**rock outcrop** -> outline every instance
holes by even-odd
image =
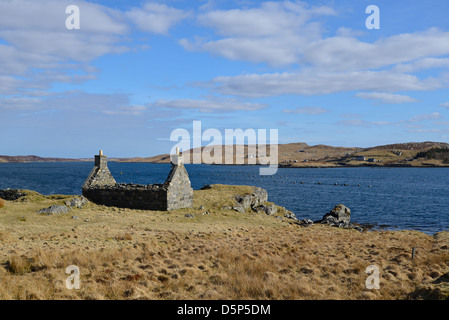
[[[67,200],[65,203],[66,206],[70,208],[71,207],[75,207],[80,209],[84,207],[84,206],[90,201],[83,196],[79,196],[81,197],[76,197],[70,200]]]
[[[324,215],[322,219],[318,221],[318,223],[327,224],[332,226],[341,227],[348,227],[350,224],[351,211],[349,208],[342,204],[338,204],[328,213]]]
[[[351,209],[342,204],[338,204],[328,213],[325,214],[322,219],[315,221],[308,219],[301,220],[296,223],[300,225],[307,227],[316,224],[326,224],[330,226],[342,228],[350,228],[355,229],[359,231],[363,231],[363,228],[356,224],[350,223],[351,213]]]
[[[15,189],[3,189],[5,190],[0,190],[0,198],[1,198],[8,201],[13,201],[17,200],[22,197],[28,195],[21,190]]]
[[[38,213],[44,215],[63,214],[67,213],[69,212],[69,208],[63,205],[53,205],[49,207],[39,210]]]
[[[259,187],[253,187],[253,193],[250,195],[246,195],[242,196],[240,195],[236,195],[236,199],[237,203],[245,209],[248,209],[253,207],[264,203],[268,201],[268,196],[267,191]]]
[[[256,208],[262,205],[266,202],[268,201],[268,195],[267,191],[262,188],[258,187],[253,187],[253,191],[252,194],[244,195],[236,195],[235,198],[237,204],[232,208],[237,211],[244,212],[249,209],[252,209],[257,212],[258,210],[254,208]]]
[[[264,205],[266,204],[260,204],[260,205],[252,207],[253,211],[258,212],[263,212],[268,215],[272,215],[276,213],[277,212],[277,208],[276,205],[272,204]]]
[[[286,219],[296,221],[298,220],[293,212],[290,211],[283,207],[278,206],[272,203],[268,202],[268,194],[266,190],[262,188],[258,187],[252,187],[252,194],[237,195],[234,197],[236,202],[235,206],[224,206],[220,208],[228,211],[232,209],[239,212],[244,213],[250,211],[258,213],[263,213],[267,215],[273,216],[281,220]],[[213,187],[209,185],[205,185],[201,190],[207,190]]]

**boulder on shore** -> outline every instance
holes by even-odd
[[[328,213],[324,215],[322,219],[318,223],[327,224],[332,226],[343,227],[348,227],[350,224],[350,220],[351,212],[350,208],[349,208],[342,204],[338,204]]]
[[[342,204],[338,204],[328,213],[325,214],[321,220],[313,221],[309,219],[302,220],[297,222],[300,226],[309,226],[315,224],[326,224],[330,226],[342,228],[352,228],[362,232],[363,228],[357,225],[350,223],[351,213],[351,209]]]

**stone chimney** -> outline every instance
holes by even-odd
[[[176,154],[172,155],[171,156],[171,161],[172,165],[179,166],[183,166],[183,157],[179,152],[179,147],[177,147],[176,150]]]
[[[95,155],[95,166],[101,168],[107,167],[107,155],[106,157],[103,153],[103,150],[100,150],[98,155]]]
[[[99,154],[95,156],[95,165],[82,187],[83,191],[86,189],[93,188],[97,187],[112,186],[116,184],[116,182],[108,168],[107,163],[107,156],[104,155],[102,150],[100,150]]]

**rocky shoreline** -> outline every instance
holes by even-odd
[[[264,213],[269,216],[275,215],[278,220],[286,219],[292,223],[302,227],[309,227],[313,225],[322,224],[334,227],[353,229],[360,231],[380,230],[393,229],[393,226],[385,225],[377,225],[369,223],[351,223],[351,209],[342,204],[338,204],[329,212],[324,214],[320,220],[302,219],[298,218],[294,213],[287,209],[268,202],[268,195],[267,191],[259,187],[252,187],[252,193],[243,195],[235,195],[235,203],[232,205],[220,207],[224,210],[231,210],[243,213],[248,211],[259,213]],[[82,195],[80,196],[75,196],[61,205],[54,205],[47,208],[42,208],[37,212],[41,214],[53,214],[68,213],[68,210],[75,207],[80,209],[90,201]],[[11,201],[15,201],[26,196],[30,193],[37,193],[33,191],[18,189],[4,189],[0,191],[0,199]],[[205,185],[199,190],[206,190],[214,188],[210,185]],[[124,188],[129,186],[134,187],[134,184],[123,184]],[[146,186],[137,185],[142,188]],[[153,188],[153,185],[148,186]]]

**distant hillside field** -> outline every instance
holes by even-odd
[[[366,165],[377,166],[449,166],[444,157],[417,157],[418,153],[426,152],[430,150],[437,149],[449,150],[449,144],[440,142],[413,142],[409,143],[393,144],[366,148],[350,147],[336,147],[324,145],[318,145],[310,146],[306,143],[298,143],[282,144],[278,145],[278,155],[279,165],[283,167],[327,167],[350,166],[362,166]],[[258,152],[249,154],[247,145],[239,148],[235,146],[233,151],[228,147],[221,146],[222,159],[220,163],[225,163],[225,155],[227,150],[233,154],[233,164],[236,164],[236,157],[243,160],[245,164],[264,164],[266,159],[260,158]],[[113,159],[114,161],[125,162],[137,162],[170,163],[170,156],[167,154],[146,158]],[[270,153],[269,146],[266,146],[266,150],[262,150],[262,154],[266,151],[268,156]],[[190,162],[192,162],[192,149],[185,152],[190,154]],[[205,147],[201,147],[201,151],[204,155]],[[193,150],[198,153],[198,148]],[[189,163],[188,158],[184,162]],[[221,150],[218,146],[216,150]]]

